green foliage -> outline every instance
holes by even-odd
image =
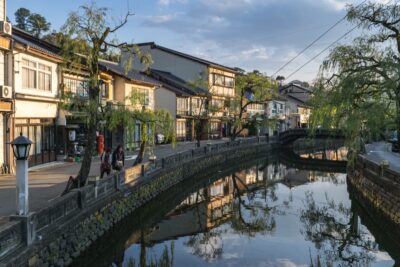
[[[254,104],[264,104],[278,95],[278,88],[277,83],[270,78],[257,71],[254,71],[249,73],[236,76],[235,85],[235,97],[230,102],[230,106],[229,108],[231,116],[228,120],[234,128],[233,131],[233,139],[242,132],[246,125],[255,125],[255,123],[259,125],[271,125],[269,119],[261,115],[254,117],[248,116],[246,111],[249,105]]]
[[[31,13],[29,9],[24,8],[20,8],[13,14],[15,14],[16,26],[21,29],[25,31],[29,32],[37,37],[40,37],[43,32],[46,32],[50,30],[51,23],[46,20],[46,18],[39,14],[33,13]]]
[[[400,7],[398,3],[392,5],[373,3],[369,3],[355,7],[349,6],[347,17],[349,21],[355,23],[366,30],[365,34],[357,38],[349,45],[340,45],[333,49],[321,67],[311,103],[313,107],[311,122],[314,129],[320,126],[338,128],[342,129],[346,135],[349,148],[355,150],[360,150],[363,143],[368,140],[373,140],[385,135],[386,131],[400,128],[400,24],[398,19],[400,15]]]

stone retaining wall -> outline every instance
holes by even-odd
[[[390,168],[390,166],[380,165],[367,159],[363,156],[359,155],[356,160],[355,166],[348,168],[348,183],[358,194],[360,199],[364,202],[369,202],[365,205],[371,206],[379,211],[382,216],[398,227],[400,226],[400,174]]]
[[[95,241],[114,225],[136,209],[152,199],[159,194],[184,180],[212,167],[229,164],[269,151],[279,145],[266,143],[264,139],[250,138],[244,140],[213,145],[180,153],[157,161],[153,164],[139,167],[141,172],[129,170],[124,173],[120,173],[102,180],[95,181],[90,185],[76,190],[54,201],[49,207],[25,217],[15,217],[13,221],[0,229],[0,259],[4,266],[66,266],[72,263],[72,259],[77,257]]]

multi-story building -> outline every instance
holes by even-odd
[[[287,118],[289,128],[307,128],[309,124],[309,119],[311,112],[310,105],[309,107],[308,102],[312,95],[312,91],[298,84],[294,83],[289,84],[284,86],[279,89],[279,94],[287,98],[287,104],[289,111],[288,120]]]
[[[121,66],[118,63],[104,60],[100,60],[99,64],[102,70],[110,75],[112,75],[114,88],[113,93],[111,97],[114,105],[121,105],[130,109],[155,110],[155,93],[160,86],[159,82],[145,75],[134,70],[127,71]],[[107,133],[111,136],[105,140],[110,139],[110,142],[105,144],[109,147],[115,147],[120,144],[124,145],[126,149],[132,149],[138,146],[142,139],[140,127],[140,122],[137,122],[132,132],[129,131],[122,125],[117,129],[111,133]],[[136,101],[132,102],[132,96]]]
[[[30,151],[29,166],[32,166],[56,160],[55,137],[58,113],[58,107],[59,97],[58,92],[60,75],[58,63],[63,59],[58,55],[59,49],[45,42],[43,42],[29,34],[14,27],[12,36],[14,43],[13,51],[14,101],[15,105],[13,109],[12,120],[14,128],[14,133],[13,138],[21,133],[33,142]]]
[[[227,135],[229,128],[225,119],[229,115],[227,105],[229,101],[235,94],[234,90],[236,70],[232,68],[167,48],[152,42],[137,44],[143,54],[150,54],[152,58],[153,63],[150,68],[156,71],[168,73],[170,80],[174,82],[178,81],[181,86],[174,86],[178,90],[182,87],[188,88],[195,92],[188,105],[191,105],[192,118],[194,113],[198,112],[197,116],[205,112],[207,116],[204,116],[203,123],[207,125],[208,132],[202,138],[219,138]],[[123,51],[122,56],[121,65],[132,65],[135,69],[146,70],[146,66],[136,57],[129,56],[130,51]],[[177,129],[183,136],[188,134],[182,130],[194,132],[194,128],[193,119],[187,118],[183,120],[177,117]],[[190,82],[196,82],[196,86],[203,90],[198,90],[189,85]],[[203,94],[204,90],[208,94]],[[185,103],[181,105],[184,107]]]
[[[6,9],[6,5],[5,0],[0,0],[0,173],[6,173],[10,171],[11,161],[13,158],[12,153],[10,149],[9,142],[12,141],[13,136],[12,127],[12,121],[10,118],[13,111],[13,103],[12,98],[13,94],[12,67],[12,44],[11,40],[12,28],[11,24],[7,22]]]

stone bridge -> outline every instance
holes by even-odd
[[[318,129],[314,131],[314,132],[309,129],[305,129],[301,128],[302,129],[290,129],[279,134],[279,141],[280,141],[282,145],[288,145],[292,144],[295,140],[302,138],[311,137],[309,138],[324,139],[344,139],[344,135],[343,134],[340,130],[330,129]]]

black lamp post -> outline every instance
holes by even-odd
[[[32,141],[27,138],[20,133],[20,136],[13,140],[11,143],[13,150],[14,156],[15,156],[17,160],[26,160],[29,156],[29,152],[32,142]]]
[[[29,152],[32,142],[32,141],[25,137],[21,135],[11,142],[13,150],[14,155],[16,158],[16,178],[17,201],[17,215],[27,215],[29,211],[28,194],[28,162],[27,160],[29,156]]]

